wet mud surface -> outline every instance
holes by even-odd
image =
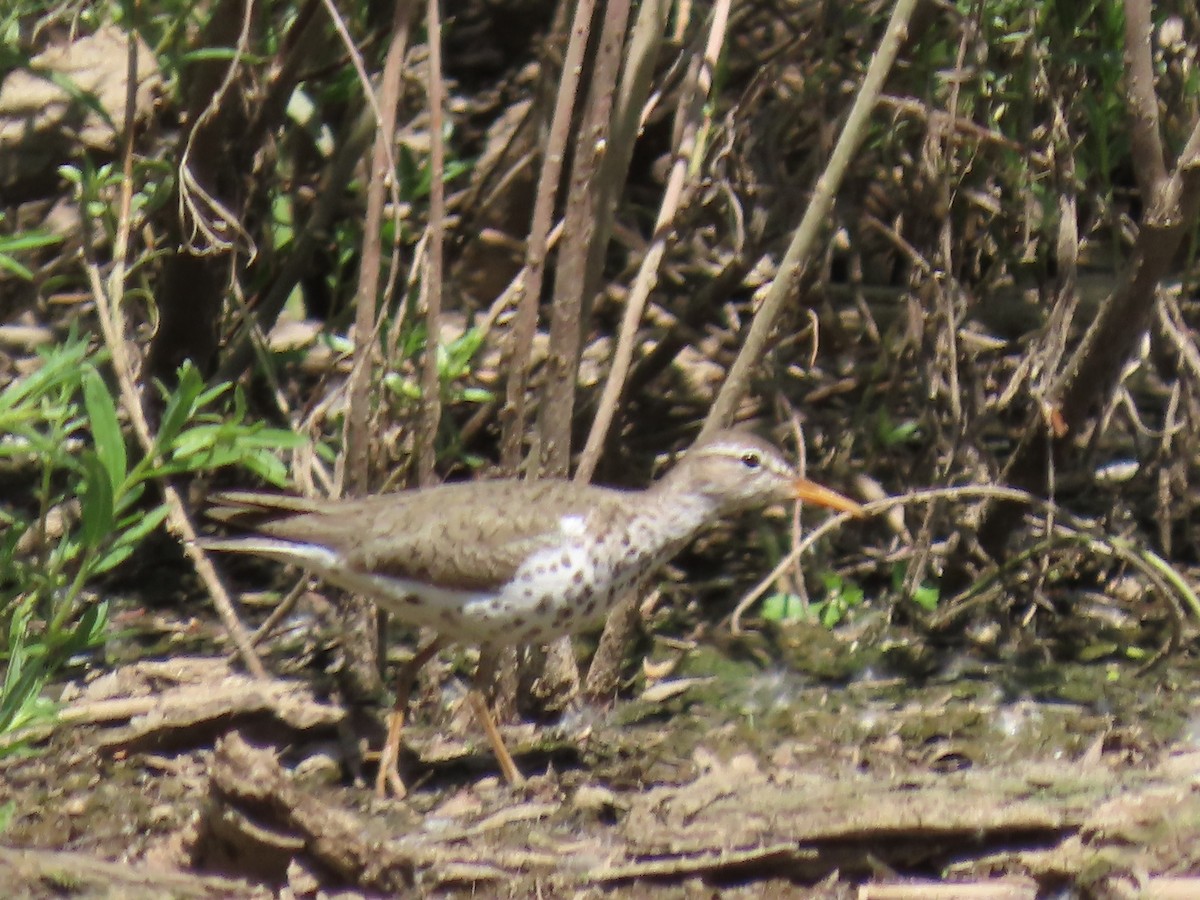
[[[1200,868],[1200,733],[1194,660],[1178,654],[1149,670],[1115,656],[1071,664],[962,657],[919,676],[898,672],[883,653],[818,629],[795,625],[732,642],[654,647],[669,673],[607,709],[575,708],[553,724],[509,726],[504,734],[529,782],[515,789],[501,783],[482,735],[466,712],[461,684],[445,668],[427,683],[407,733],[407,798],[379,800],[371,792],[373,764],[359,753],[364,728],[301,676],[256,683],[211,654],[134,661],[68,689],[61,725],[37,734],[0,762],[0,807],[6,814],[0,869],[11,896],[285,896],[422,894],[476,896],[640,896],[651,886],[663,896],[852,896],[872,885],[917,898],[935,881],[987,896],[1124,896],[1127,891],[1186,897]]]

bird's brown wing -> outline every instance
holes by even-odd
[[[511,579],[524,558],[559,541],[562,518],[573,518],[568,527],[580,527],[590,517],[607,519],[618,512],[620,493],[608,489],[547,480],[534,482],[508,481],[462,483],[346,501],[319,501],[319,508],[256,525],[254,530],[273,537],[325,546],[335,551],[347,566],[360,572],[431,582],[450,588],[487,591]]]

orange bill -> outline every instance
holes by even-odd
[[[832,490],[806,479],[798,478],[793,483],[794,498],[798,500],[815,504],[856,515],[862,515],[862,505]]]

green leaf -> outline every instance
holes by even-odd
[[[114,516],[120,516],[136,504],[142,497],[145,493],[146,487],[146,482],[136,482],[131,485],[128,485],[114,501]],[[120,527],[124,527],[123,523]]]
[[[781,622],[798,620],[803,618],[805,614],[805,607],[800,597],[796,594],[784,592],[777,592],[766,597],[763,601],[761,614],[763,618],[769,621]]]
[[[18,603],[16,608],[13,612],[8,631],[9,661],[4,675],[3,686],[0,696],[8,696],[16,682],[21,676],[29,646],[26,640],[33,611],[33,603],[27,601]]]
[[[12,707],[8,709],[0,709],[0,733],[7,731],[16,731],[34,725],[55,720],[58,706],[48,699],[40,696],[40,692],[46,680],[44,674],[39,672],[39,678],[26,678],[18,695],[14,694]]]
[[[481,404],[491,402],[495,396],[493,392],[485,388],[474,387],[464,389],[461,394],[462,400],[469,403]]]
[[[169,394],[166,406],[161,417],[159,429],[155,439],[156,450],[161,454],[166,454],[177,436],[196,409],[196,402],[204,390],[204,384],[194,366],[189,362],[181,366],[178,371],[178,381],[175,390]]]
[[[110,548],[90,567],[89,572],[94,576],[105,573],[117,567],[130,557],[136,549],[136,545],[132,543],[119,543]]]
[[[172,445],[170,455],[173,460],[181,460],[214,450],[220,442],[221,434],[225,424],[206,424],[192,426],[177,436]]]
[[[841,622],[845,614],[845,607],[837,603],[831,601],[822,603],[819,612],[819,616],[822,626],[828,629],[832,629]]]
[[[121,431],[116,408],[107,386],[94,367],[88,365],[83,371],[83,395],[96,452],[107,473],[110,487],[110,500],[121,492],[127,473],[127,459],[124,438]]]
[[[281,488],[288,487],[290,483],[286,466],[276,456],[264,451],[255,455],[243,458],[242,464],[268,483]]]
[[[211,403],[216,399],[230,390],[233,385],[229,382],[222,382],[204,391],[196,398],[194,406],[197,410],[202,409]]]
[[[172,449],[172,463],[186,462],[192,465],[211,465],[212,454],[219,452],[227,462],[237,462],[239,455],[254,456],[264,449],[274,451],[299,448],[307,442],[304,437],[286,429],[269,428],[256,425],[249,426],[223,423],[197,425],[188,429],[177,438]]]
[[[940,589],[936,586],[928,583],[924,583],[915,589],[913,593],[913,601],[926,610],[932,612],[936,610],[940,599]]]
[[[0,394],[0,424],[6,410],[15,410],[26,402],[41,398],[63,383],[78,376],[79,366],[87,351],[87,344],[72,334],[63,344],[40,353],[44,363],[36,372],[12,382]]]
[[[119,525],[121,531],[113,545],[92,567],[93,574],[99,574],[109,571],[128,558],[149,533],[159,527],[168,515],[169,510],[165,504],[159,506],[147,513],[125,519]]]
[[[10,253],[50,246],[61,242],[62,237],[41,231],[29,231],[6,237],[0,235],[0,254]]]
[[[77,187],[81,186],[83,181],[83,175],[81,171],[78,167],[69,165],[63,165],[58,167],[57,171],[60,177],[65,181]]]
[[[420,386],[413,380],[404,377],[395,372],[391,372],[384,376],[383,383],[394,395],[407,400],[419,400],[421,396]]]
[[[179,56],[180,65],[192,63],[211,61],[224,61],[239,59],[243,65],[261,65],[270,60],[259,55],[240,51],[235,48],[221,47],[210,47],[185,52]]]
[[[81,537],[84,547],[92,549],[98,546],[111,532],[113,525],[113,490],[107,470],[95,453],[87,452],[80,458],[85,475],[85,480],[81,497]]]
[[[256,427],[251,437],[253,443],[264,449],[277,450],[290,450],[302,448],[308,443],[308,438],[289,429],[271,428],[262,428]]]
[[[865,596],[863,589],[857,584],[849,581],[843,588],[840,593],[841,601],[847,608],[854,607],[861,605]]]
[[[34,277],[33,271],[6,254],[0,252],[0,269],[4,269],[24,281],[32,281]]]
[[[205,469],[217,469],[225,466],[242,464],[249,465],[252,454],[247,453],[246,448],[231,446],[227,444],[214,442],[203,446],[199,446],[185,454],[181,453],[179,457],[163,468],[167,472],[174,474]]]
[[[472,360],[482,345],[485,335],[483,329],[475,327],[466,330],[465,333],[447,347],[447,359],[443,371],[443,377],[454,378],[459,378],[468,371]]]
[[[96,648],[102,644],[107,627],[109,603],[106,601],[88,605],[79,618],[77,624],[61,647],[63,652],[68,658],[82,652]]]

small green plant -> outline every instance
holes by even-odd
[[[876,426],[876,433],[879,443],[886,448],[891,448],[902,445],[914,443],[920,441],[919,424],[916,420],[906,420],[899,422],[894,422],[886,410],[881,409],[878,414]]]
[[[165,504],[147,497],[147,487],[163,477],[233,465],[246,466],[271,483],[284,484],[287,473],[276,452],[297,445],[302,440],[291,432],[243,423],[245,408],[239,392],[233,392],[232,410],[221,410],[216,403],[232,390],[229,385],[207,387],[194,368],[186,364],[179,372],[178,386],[166,399],[153,454],[131,460],[112,395],[97,367],[102,355],[89,349],[87,342],[73,334],[62,344],[43,353],[40,369],[0,390],[0,465],[30,476],[34,486],[26,504],[0,508],[0,659],[5,663],[0,693],[0,734],[53,717],[54,707],[41,696],[44,686],[74,657],[102,646],[106,632],[108,605],[86,596],[87,583],[128,559],[169,513]]]
[[[61,241],[60,237],[43,231],[35,230],[9,235],[0,235],[0,268],[9,272],[24,280],[32,280],[33,272],[18,260],[18,254],[53,245]],[[0,212],[0,224],[5,216]]]
[[[433,180],[429,156],[425,154],[418,156],[408,145],[402,144],[397,149],[396,172],[402,201],[408,203],[426,199],[431,191]],[[443,168],[443,183],[449,183],[461,176],[470,172],[474,165],[474,160],[451,157],[445,161]],[[454,133],[452,123],[447,123],[443,130],[443,137],[447,147],[453,152],[454,146]]]
[[[924,581],[912,589],[910,599],[927,612],[932,612],[936,610],[940,599],[940,589],[934,582]],[[897,594],[904,593],[907,575],[907,565],[900,563],[892,568],[892,587]]]
[[[59,175],[72,186],[80,206],[89,221],[103,227],[110,237],[117,233],[117,204],[113,202],[120,192],[125,177],[119,164],[107,163],[96,166],[86,159],[78,165],[63,165],[58,168]],[[131,213],[135,222],[162,208],[172,196],[174,170],[170,164],[160,160],[139,160],[134,170],[136,188],[131,197]],[[143,265],[153,258],[150,253],[139,258],[137,265]]]
[[[835,572],[824,572],[821,577],[824,588],[823,599],[805,605],[800,597],[792,593],[778,592],[767,597],[763,601],[762,614],[765,619],[778,622],[797,621],[807,621],[818,622],[826,628],[834,628],[848,617],[855,608],[861,605],[864,599],[864,592],[857,584],[844,578]]]
[[[484,388],[461,385],[462,381],[470,376],[472,365],[486,335],[481,328],[469,328],[459,337],[445,344],[439,344],[437,351],[438,374],[444,403],[484,403],[492,400],[492,393]],[[422,396],[418,378],[406,377],[397,372],[389,372],[384,379],[384,384],[397,396],[407,401],[418,402]],[[404,358],[417,360],[425,348],[425,326],[421,324],[412,329],[402,348]]]

